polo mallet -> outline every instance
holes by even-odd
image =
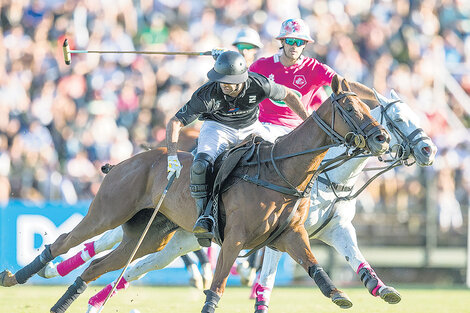
[[[66,38],[63,43],[63,49],[65,64],[70,66],[71,62],[71,54],[86,53],[109,54],[139,54],[162,55],[177,55],[198,56],[212,56],[212,51],[198,52],[174,52],[152,51],[120,51],[86,50],[71,50],[68,43]]]
[[[176,178],[176,174],[173,174],[170,178],[161,196],[159,201],[156,206],[153,213],[148,222],[138,242],[121,273],[109,294],[107,296],[105,300],[100,308],[97,313],[101,313],[105,305],[115,290],[117,286],[135,255],[151,225],[156,216],[163,201],[169,189]]]

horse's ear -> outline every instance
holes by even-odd
[[[387,105],[389,101],[388,100],[387,98],[379,93],[373,88],[374,89],[372,89],[376,98],[381,105]]]
[[[343,78],[341,82],[342,90],[344,90],[342,91],[351,90],[351,88],[349,84],[345,78]]]
[[[338,94],[339,92],[339,88],[340,82],[339,84],[339,79],[338,75],[334,75],[331,83],[331,86],[333,93]]]
[[[398,95],[396,91],[393,89],[392,89],[390,93],[392,99],[395,100],[401,100]]]

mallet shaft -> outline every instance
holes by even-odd
[[[141,54],[151,54],[170,55],[211,55],[211,51],[201,52],[168,52],[146,51],[111,51],[91,50],[70,50],[70,53],[97,53],[102,54],[106,53],[110,54],[114,53]]]
[[[113,287],[100,308],[99,309],[98,313],[101,313],[105,305],[109,299],[112,295],[121,279],[132,261],[134,257],[149,229],[158,212],[167,193],[176,178],[176,172],[170,178],[150,218],[141,236],[122,271],[120,275],[113,286]]]
[[[71,53],[86,53],[109,54],[138,54],[161,55],[182,55],[195,56],[212,55],[212,51],[198,52],[174,52],[152,51],[118,51],[86,50],[71,50],[67,39],[65,39],[63,45],[64,60],[67,65],[71,65]]]

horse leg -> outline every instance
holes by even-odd
[[[31,277],[38,272],[48,263],[61,254],[66,253],[69,249],[98,234],[92,231],[91,234],[85,229],[89,226],[82,226],[91,224],[86,217],[70,232],[59,236],[52,245],[46,245],[42,253],[38,256],[29,264],[19,270],[13,275],[7,270],[1,273],[0,274],[0,283],[2,286],[9,287],[18,284],[23,284]]]
[[[141,259],[137,262],[131,264],[116,288],[116,292],[123,289],[127,288],[128,284],[133,281],[144,277],[147,272],[164,268],[175,259],[180,256],[201,248],[195,237],[192,233],[179,229],[176,232],[168,243],[161,251],[155,252]],[[108,295],[116,281],[109,284],[88,300],[88,313],[97,312]],[[115,294],[114,292],[111,296]]]
[[[38,275],[44,278],[52,278],[60,275],[63,277],[69,274],[73,270],[87,262],[97,254],[110,249],[117,243],[121,241],[123,236],[123,231],[121,227],[118,227],[114,229],[106,232],[98,240],[85,243],[85,248],[72,257],[57,264],[50,262],[42,269],[38,273]]]
[[[344,256],[352,268],[359,276],[364,285],[373,296],[379,296],[385,301],[390,304],[395,304],[401,301],[401,296],[395,288],[385,285],[378,276],[366,260],[359,249],[355,230],[352,224],[349,222],[347,223],[338,223],[328,226],[322,234],[318,238],[336,249],[340,254]]]
[[[86,288],[88,283],[95,280],[105,273],[123,268],[124,267],[141,236],[135,236],[125,236],[117,248],[105,256],[97,260],[94,260],[84,272],[79,276],[75,282],[51,309],[51,312],[56,313],[64,313],[72,303]],[[163,233],[149,232],[142,242],[133,259],[134,260],[162,248],[170,240],[174,233],[174,231],[169,230]]]
[[[230,271],[243,246],[242,242],[239,238],[239,233],[235,234],[226,230],[225,233],[225,240],[222,245],[217,261],[216,267],[212,283],[210,289],[204,291],[206,296],[206,300],[201,312],[202,313],[214,313],[218,302],[224,291]]]
[[[280,238],[276,246],[280,245],[285,249],[280,249],[289,253],[293,260],[294,260],[306,270],[310,277],[314,279],[315,282],[325,297],[331,298],[331,301],[342,308],[350,308],[352,303],[348,296],[343,292],[337,289],[328,275],[318,263],[310,249],[308,234],[303,225],[299,225],[286,232],[285,235]]]
[[[192,286],[198,289],[203,289],[203,279],[201,274],[195,261],[193,261],[187,254],[180,256],[183,261],[187,272],[189,273],[190,277],[189,282],[190,286]]]
[[[258,283],[255,287],[255,295],[256,299],[255,306],[255,313],[267,313],[271,294],[274,284],[278,264],[280,259],[282,255],[282,252],[273,250],[273,249],[266,247],[264,253],[264,257],[262,265]]]
[[[201,265],[201,267],[203,282],[204,289],[206,289],[210,288],[211,282],[212,284],[213,274],[212,269],[207,253],[202,249],[194,251],[194,252],[198,259]]]

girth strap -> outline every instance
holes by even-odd
[[[250,176],[246,174],[241,176],[237,176],[237,173],[233,176],[239,177],[243,179],[244,181],[252,183],[256,185],[260,186],[285,194],[298,197],[302,197],[302,195],[298,190],[273,184],[267,181],[259,179],[255,177]]]

